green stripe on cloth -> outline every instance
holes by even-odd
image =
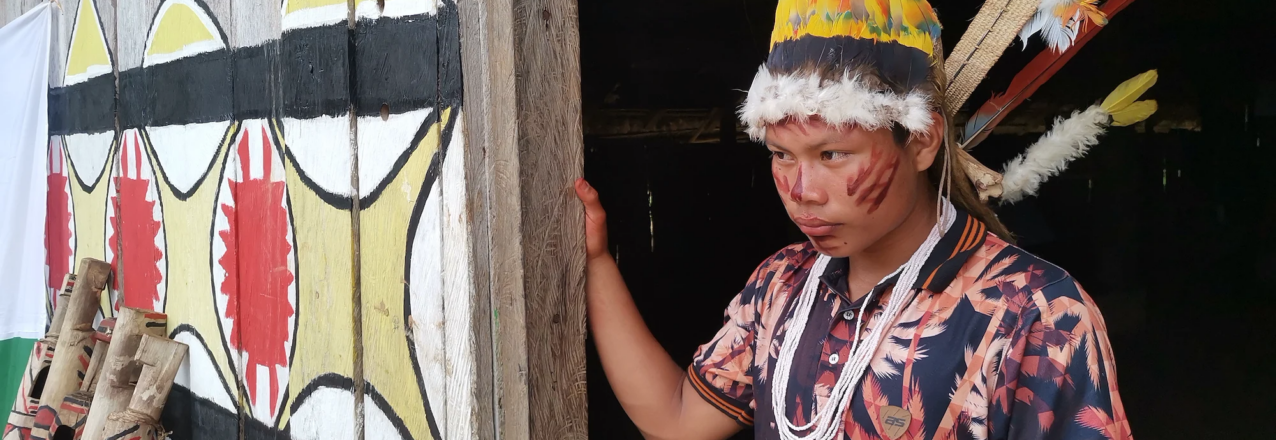
[[[35,339],[13,338],[0,341],[0,404],[5,405],[1,408],[11,408],[29,357],[35,343]]]

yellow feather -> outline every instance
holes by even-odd
[[[1158,108],[1156,100],[1144,100],[1135,102],[1118,111],[1111,113],[1113,119],[1112,126],[1127,126],[1144,120],[1151,116]]]
[[[1155,69],[1143,73],[1122,83],[1102,102],[1101,107],[1110,113],[1116,113],[1128,106],[1136,100],[1153,85],[1155,84],[1158,77]]]

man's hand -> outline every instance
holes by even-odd
[[[599,200],[599,194],[589,183],[582,178],[578,178],[575,183],[575,190],[578,197],[584,204],[585,212],[587,255],[588,261],[593,261],[598,258],[609,256],[607,245],[607,235],[606,214]]]

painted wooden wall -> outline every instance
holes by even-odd
[[[112,316],[120,304],[168,313],[168,336],[191,346],[162,419],[174,439],[398,439],[473,438],[476,401],[477,351],[473,328],[490,325],[474,307],[473,255],[466,181],[458,11],[454,0],[339,0],[61,0],[55,16],[51,75],[47,245],[50,294],[75,261],[89,256],[110,262],[116,271],[110,297],[103,300],[99,317]],[[0,24],[8,22],[37,2],[5,0],[0,8]]]

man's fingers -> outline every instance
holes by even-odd
[[[582,178],[578,178],[575,183],[575,190],[579,199],[583,202],[587,215],[593,219],[599,219],[605,214],[600,203],[598,192]]]

